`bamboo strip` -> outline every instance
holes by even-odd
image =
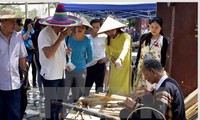
[[[196,103],[186,110],[186,118],[189,119],[193,117],[198,111],[198,102],[196,102]]]
[[[190,111],[189,112],[187,115],[189,117],[193,115],[197,110],[197,107],[192,110]]]
[[[191,116],[194,115],[195,111],[196,113],[198,109],[197,107],[199,106],[195,106],[195,108],[188,112],[187,116]]]
[[[198,106],[198,103],[195,103],[195,104],[191,106],[191,107],[186,110],[186,114],[187,113],[192,110],[197,106]]]
[[[195,90],[185,98],[184,102],[185,104],[185,108],[186,110],[193,105],[198,101],[198,89]]]
[[[99,93],[100,94],[95,94],[95,96],[99,97],[103,97],[103,100],[109,100],[107,101],[112,100],[119,100],[124,101],[128,98],[127,97],[118,95],[111,94]]]
[[[109,115],[115,116],[119,116],[119,111],[114,111],[104,110],[100,110],[101,112],[106,114]]]
[[[186,118],[189,120],[195,115],[199,112],[197,111],[198,110],[194,111],[188,116]]]
[[[124,108],[120,107],[117,107],[119,108],[106,108],[103,110],[115,111],[120,111]]]

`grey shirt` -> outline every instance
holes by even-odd
[[[18,89],[20,88],[20,84],[19,67],[19,58],[23,58],[27,56],[27,52],[25,47],[21,33],[13,32],[9,43],[7,39],[0,30],[0,90],[13,90]]]

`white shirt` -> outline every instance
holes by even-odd
[[[19,89],[21,85],[20,81],[19,68],[19,58],[23,58],[27,56],[28,55],[25,47],[23,39],[21,33],[13,32],[9,43],[7,39],[1,32],[0,30],[0,90],[4,90],[6,91]]]
[[[101,34],[97,35],[94,39],[91,34],[86,36],[91,39],[92,39],[93,43],[93,60],[87,64],[87,68],[88,67],[95,65],[97,62],[99,60],[105,57],[106,57],[105,52],[105,48],[106,50],[105,45],[105,40],[107,36],[106,34]]]
[[[163,36],[161,35],[159,35],[159,38],[151,39],[150,46],[151,47],[156,43],[154,42],[158,43],[162,44],[160,45],[163,46]]]
[[[54,44],[58,38],[58,34],[57,36],[54,30],[53,30],[51,26],[46,26],[40,33],[38,39],[39,55],[39,59],[41,66],[41,70],[40,74],[47,80],[52,80],[61,79],[65,77],[64,70],[65,70],[66,58],[66,47],[64,39],[60,44],[60,45],[54,55],[48,59],[46,57],[42,49],[45,47],[48,47],[54,45]]]
[[[165,82],[163,81],[169,77],[166,75],[162,76],[162,77],[156,85],[156,90],[158,90],[163,82]]]

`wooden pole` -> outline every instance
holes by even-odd
[[[83,112],[87,114],[101,118],[112,120],[118,120],[119,118],[112,116],[103,114],[99,112],[94,111],[81,107],[73,105],[68,103],[63,103],[62,101],[62,103],[55,101],[53,101],[52,104],[54,104],[61,105],[70,109],[72,109],[76,111]]]
[[[29,3],[25,2],[25,18],[28,18],[28,4]]]
[[[50,3],[48,1],[48,16],[50,16]]]
[[[174,33],[175,19],[175,12],[176,14],[175,10],[175,6],[172,6],[172,14],[171,18],[172,16],[171,30],[169,44],[169,71],[168,69],[169,73],[170,77],[172,73],[172,68],[173,54],[173,47]]]

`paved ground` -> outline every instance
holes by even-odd
[[[44,97],[41,97],[39,93],[39,88],[33,88],[31,82],[32,84],[32,78],[31,80],[32,76],[31,74],[32,69],[30,67],[29,76],[30,80],[29,80],[31,87],[31,89],[27,91],[28,103],[26,110],[26,116],[25,114],[23,120],[43,120],[45,116],[44,111]],[[78,112],[72,111],[71,111],[69,115],[68,113],[66,120],[70,120],[75,119],[76,114]],[[83,119],[88,120],[92,119],[93,120],[99,120],[99,118],[91,116],[84,114]],[[81,119],[81,115],[77,115],[77,118],[76,119]],[[94,92],[94,86],[93,86],[90,92]]]
[[[43,119],[45,115],[44,112],[44,97],[40,97],[38,88],[30,88],[32,89],[28,90],[27,94],[28,98],[28,103],[26,111],[26,115],[25,115],[23,120],[41,120]],[[72,111],[71,111],[69,115],[68,113],[66,120],[75,119],[76,113],[78,112]],[[93,120],[99,120],[99,118],[87,115],[88,114],[84,114],[83,118],[86,120],[92,119]],[[81,119],[81,115],[79,115],[78,114],[77,119]],[[91,91],[93,91],[92,89]]]
[[[44,98],[42,98],[40,97],[38,88],[31,88],[31,89],[27,91],[28,103],[26,111],[26,115],[24,116],[24,120],[42,120],[43,117],[44,119]]]

